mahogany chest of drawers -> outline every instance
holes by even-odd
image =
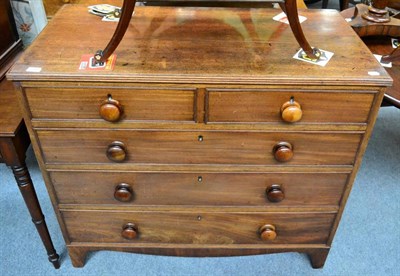
[[[92,53],[105,44],[114,30],[115,25],[88,14],[84,6],[71,5],[62,9],[7,75],[20,86],[20,97],[35,151],[74,266],[83,266],[88,251],[111,250],[181,256],[225,256],[288,252],[304,252],[310,256],[313,267],[323,266],[367,144],[385,88],[391,84],[391,79],[356,35],[336,11],[302,11],[307,18],[303,27],[310,41],[320,48],[334,52],[333,58],[323,67],[292,59],[298,47],[288,25],[271,20],[278,10],[258,9],[221,9],[137,7],[128,30],[118,49],[115,68],[110,71],[78,70],[81,55]]]

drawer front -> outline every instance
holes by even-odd
[[[258,165],[352,165],[362,134],[324,133],[259,133],[237,132],[194,132],[184,131],[180,132],[160,131],[134,131],[116,130],[112,131],[96,130],[83,130],[79,131],[63,130],[41,130],[37,132],[44,155],[45,162],[50,163],[115,163],[108,158],[106,153],[110,148],[115,150],[115,141],[122,142],[124,158],[123,162],[141,164],[235,164]],[[284,141],[292,146],[293,158],[285,163],[277,161],[273,150],[278,143]]]
[[[101,105],[107,100],[109,95],[114,100],[119,102],[121,109],[121,113],[119,121],[142,120],[171,121],[194,121],[194,116],[195,98],[196,90],[192,89],[171,89],[137,88],[128,89],[116,88],[28,88],[24,88],[31,112],[33,118],[42,119],[96,119],[104,121],[100,115],[99,110]]]
[[[272,173],[268,174],[230,173],[223,174],[209,173],[200,174],[184,173],[143,173],[121,172],[116,173],[110,172],[75,172],[53,171],[50,176],[60,204],[112,204],[140,206],[147,205],[201,205],[224,206],[269,206],[273,207],[294,206],[306,207],[315,206],[338,206],[347,180],[347,174],[313,173]]]
[[[259,213],[242,212],[234,213],[212,212],[200,212],[193,210],[193,212],[126,212],[104,211],[66,211],[62,212],[71,242],[83,242],[144,243],[193,244],[283,244],[289,243],[300,244],[326,244],[335,214],[327,213]],[[275,227],[276,238],[274,240],[264,241],[260,239],[259,229],[268,223]],[[124,227],[129,223],[134,223],[137,235],[134,239],[127,239],[121,236]]]
[[[303,92],[289,91],[285,92],[273,91],[229,91],[209,90],[207,97],[207,122],[242,122],[246,123],[257,122],[283,122],[281,115],[281,108],[284,103],[290,101],[291,98],[300,104],[302,112],[302,118],[298,123],[367,123],[369,113],[374,97],[373,93],[323,92]]]

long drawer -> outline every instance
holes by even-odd
[[[230,213],[218,212],[200,212],[195,210],[178,212],[139,212],[91,211],[63,211],[62,213],[71,242],[153,243],[186,244],[291,244],[326,244],[335,215],[331,213],[266,213],[234,212]],[[260,237],[260,230],[265,225],[272,225],[275,229],[276,239],[264,241]],[[130,239],[122,237],[122,232],[128,228],[130,224],[135,226],[136,238]]]
[[[347,174],[324,173],[224,173],[220,174],[216,173],[143,173],[103,171],[99,172],[77,171],[73,172],[57,171],[51,171],[50,176],[60,204],[118,204],[123,206],[164,205],[179,205],[184,206],[199,205],[222,206],[298,206],[302,207],[319,206],[338,206],[347,180]]]
[[[235,164],[258,165],[353,165],[362,134],[357,133],[293,133],[267,132],[263,133],[249,132],[231,132],[161,131],[113,130],[115,131],[97,130],[39,130],[37,132],[46,163],[112,163],[106,153],[110,149],[124,155],[122,162],[141,164]],[[288,161],[277,161],[275,149],[285,155],[288,151],[292,151],[292,159]],[[288,150],[279,146],[281,141],[291,145],[292,149]]]

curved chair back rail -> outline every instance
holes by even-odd
[[[290,26],[295,37],[300,46],[306,54],[308,58],[317,60],[319,56],[319,50],[316,48],[312,48],[305,37],[300,24],[298,16],[297,4],[297,0],[252,0],[248,1],[238,0],[216,0],[215,3],[243,3],[245,2],[258,4],[263,3],[278,3],[283,11],[286,13]],[[123,38],[128,27],[137,1],[135,0],[124,0],[120,19],[116,29],[111,39],[104,50],[98,50],[94,56],[95,63],[102,64],[111,56]],[[197,3],[197,7],[202,3],[211,3],[207,0],[171,0],[173,1],[166,0],[166,2],[193,3]],[[159,1],[152,1],[155,2],[161,2]],[[151,0],[146,2],[152,2]]]

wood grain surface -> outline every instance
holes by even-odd
[[[111,71],[86,71],[78,69],[82,54],[93,54],[107,44],[117,24],[111,22],[102,22],[99,17],[89,14],[85,6],[75,5],[67,5],[57,14],[29,49],[28,48],[8,76],[15,80],[66,80],[70,81],[89,80],[93,82],[104,80],[121,82],[134,80],[138,82],[210,83],[221,82],[233,84],[242,83],[307,84],[322,85],[326,84],[369,85],[389,85],[392,81],[385,71],[374,58],[361,40],[356,37],[352,29],[336,10],[303,10],[300,14],[308,18],[302,25],[307,38],[315,47],[335,53],[328,66],[322,67],[292,59],[298,49],[298,45],[288,25],[271,19],[281,11],[270,9],[234,9],[147,7],[137,7],[126,34],[116,51],[117,59],[115,68]],[[42,72],[36,73],[25,72],[30,67],[40,67]],[[60,25],[69,27],[59,32]],[[377,72],[374,76],[368,75],[372,71]],[[76,25],[76,18],[80,19]]]
[[[227,206],[304,207],[327,206],[334,207],[339,205],[342,193],[347,180],[348,174],[322,173],[272,173],[268,174],[230,173],[213,174],[207,173],[141,173],[105,171],[107,172],[52,171],[50,175],[60,204],[99,204],[104,205],[109,204],[130,207],[161,205],[189,206],[194,205]],[[115,188],[121,183],[126,183],[132,188],[133,196],[131,202],[119,202],[114,197]],[[270,202],[266,196],[266,190],[273,184],[280,184],[284,193],[285,197],[281,202],[277,203]]]
[[[14,86],[12,82],[4,79],[3,81],[0,81],[0,104],[1,108],[0,115],[0,136],[5,137],[14,137],[19,128],[21,124],[23,124],[22,114],[17,96],[17,90]]]
[[[301,106],[304,114],[300,124],[315,123],[367,123],[369,112],[376,91],[336,91],[294,90],[280,89],[251,90],[229,89],[208,89],[208,93],[199,98],[197,94],[197,89],[192,88],[184,89],[174,88],[162,89],[154,87],[122,88],[72,88],[68,87],[62,88],[39,88],[34,87],[25,89],[33,119],[97,119],[102,120],[99,114],[99,105],[110,96],[123,106],[123,115],[120,121],[144,120],[155,121],[194,121],[196,111],[195,102],[200,101],[206,102],[202,112],[206,112],[205,119],[207,123],[218,122],[244,122],[248,123],[257,122],[282,122],[281,113],[281,106],[293,97]]]
[[[275,225],[277,233],[277,239],[266,243],[279,244],[291,243],[298,244],[325,244],[327,239],[335,214],[327,213],[249,213],[245,212],[233,213],[217,212],[207,213],[194,209],[183,212],[124,212],[102,211],[65,211],[61,213],[65,220],[67,229],[72,242],[92,242],[135,243],[204,244],[266,244],[260,239],[258,231],[261,226],[267,223]],[[123,238],[121,234],[124,225],[129,222],[134,223],[138,228],[139,233],[137,239],[130,241]]]
[[[300,122],[295,123],[366,123],[374,95],[367,93],[355,93],[355,91],[337,91],[329,93],[329,91],[320,91],[320,92],[299,88],[298,90],[290,91],[276,91],[272,90],[260,91],[241,91],[236,89],[214,90],[209,91],[208,95],[206,120],[209,122],[247,122],[251,123],[276,122],[281,122],[281,106],[292,98],[301,105],[303,116]]]
[[[285,133],[273,132],[269,133],[247,132],[239,132],[155,131],[114,130],[116,131],[86,130],[69,131],[65,130],[41,130],[36,132],[40,140],[46,164],[81,163],[113,163],[106,156],[107,147],[114,141],[120,141],[125,145],[127,157],[123,163],[150,164],[221,164],[276,165],[353,165],[362,134],[332,133]],[[293,146],[293,160],[283,163],[276,161],[272,152],[275,144],[282,141],[290,142]],[[199,136],[203,137],[203,141],[199,142]]]
[[[101,119],[99,112],[100,105],[110,96],[114,99],[119,101],[123,108],[122,120],[126,121],[135,120],[194,121],[195,95],[196,89],[175,89],[171,88],[157,89],[149,87],[140,87],[133,89],[87,88],[80,88],[55,88],[51,89],[41,88],[29,88],[25,89],[33,118],[62,119]],[[41,100],[45,97],[46,101]]]

